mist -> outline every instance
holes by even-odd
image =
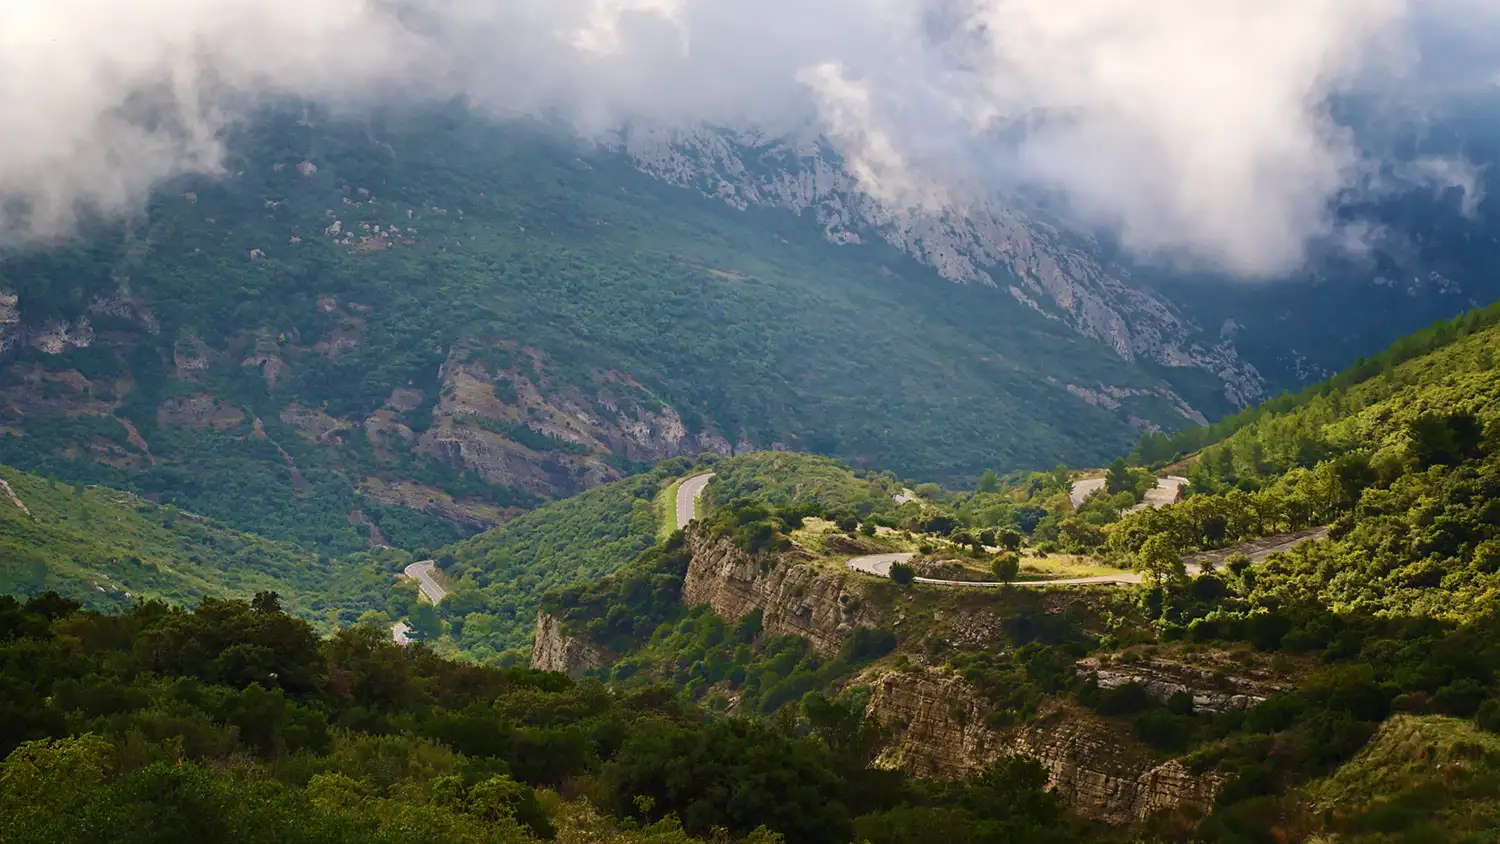
[[[537,116],[565,120],[590,137],[631,124],[686,128],[700,123],[827,136],[869,191],[899,209],[954,205],[1026,188],[1057,196],[1080,223],[1106,229],[1142,260],[1186,262],[1249,278],[1287,273],[1303,263],[1310,242],[1343,236],[1331,207],[1340,197],[1403,173],[1415,185],[1463,187],[1468,209],[1478,200],[1474,163],[1440,158],[1397,169],[1371,157],[1353,129],[1333,120],[1330,103],[1342,95],[1386,100],[1408,121],[1450,90],[1492,86],[1500,75],[1500,12],[1478,0],[917,0],[144,0],[122,5],[83,0],[9,0],[0,17],[0,241],[27,242],[65,236],[85,214],[134,214],[163,178],[219,171],[225,131],[265,102],[297,97],[345,110],[458,96],[496,117]]]

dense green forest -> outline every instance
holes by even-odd
[[[449,624],[449,636],[463,653],[482,661],[494,661],[507,651],[528,646],[536,620],[536,608],[541,595],[550,589],[593,580],[612,572],[655,543],[660,521],[654,509],[656,498],[668,480],[689,470],[686,459],[667,460],[651,472],[631,477],[535,510],[474,538],[436,552],[439,567],[456,586],[438,608]]]
[[[123,614],[94,614],[50,593],[24,603],[0,596],[0,837],[7,842],[53,842],[104,836],[113,841],[449,841],[689,842],[690,835],[768,844],[859,840],[879,844],[915,844],[937,828],[971,842],[1072,841],[1080,837],[1034,762],[1010,760],[969,781],[939,785],[865,767],[874,739],[844,702],[814,699],[775,722],[706,718],[703,712],[677,704],[671,690],[649,689],[623,694],[532,670],[483,668],[441,660],[421,646],[393,646],[383,629],[360,625],[320,642],[309,625],[280,611],[275,594],[262,592],[250,602],[206,600],[193,613],[150,602]]]

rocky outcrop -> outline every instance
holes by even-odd
[[[872,195],[829,144],[816,138],[776,137],[757,132],[705,127],[667,130],[636,126],[614,138],[610,145],[625,152],[640,170],[669,183],[696,190],[742,210],[754,207],[782,208],[815,219],[830,242],[848,244],[882,240],[927,265],[952,282],[983,284],[1003,289],[1021,303],[1108,346],[1127,361],[1147,360],[1166,365],[1200,368],[1220,378],[1227,399],[1244,406],[1263,397],[1267,386],[1258,371],[1238,355],[1231,335],[1211,335],[1181,315],[1167,298],[1131,280],[1125,270],[1101,264],[1092,236],[1065,226],[1014,197],[949,198],[938,207],[905,207]]]
[[[1279,691],[1283,687],[1261,672],[1246,664],[1203,666],[1163,659],[1142,659],[1130,662],[1119,661],[1105,662],[1098,658],[1088,658],[1077,663],[1080,674],[1093,676],[1100,688],[1107,689],[1137,683],[1154,699],[1163,702],[1183,691],[1192,696],[1195,711],[1216,712],[1247,710]]]
[[[757,610],[762,611],[764,630],[769,636],[792,635],[804,637],[818,654],[828,656],[837,654],[844,640],[858,627],[875,627],[880,615],[855,582],[847,580],[842,572],[823,571],[794,552],[750,554],[733,545],[727,538],[708,537],[694,527],[684,536],[692,556],[682,589],[682,602],[690,607],[707,603],[718,616],[731,622]]]
[[[1226,781],[1220,774],[1193,774],[1178,761],[1158,762],[1117,728],[1087,713],[1063,708],[1026,726],[1000,731],[985,724],[992,707],[979,692],[955,674],[920,670],[892,672],[876,679],[867,714],[892,730],[893,741],[879,761],[924,777],[957,778],[977,774],[998,759],[1018,755],[1034,757],[1048,770],[1050,784],[1081,816],[1111,824],[1131,824],[1161,811],[1205,813]]]
[[[562,618],[540,611],[535,631],[530,665],[535,669],[562,673],[575,680],[580,678],[590,671],[609,663],[612,659],[607,652],[577,636],[570,636],[564,631]]]

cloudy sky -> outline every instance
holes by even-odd
[[[1370,162],[1349,132],[1329,119],[1329,97],[1350,93],[1388,99],[1405,118],[1418,117],[1443,91],[1494,85],[1500,68],[1500,2],[1485,0],[635,0],[4,0],[0,16],[0,237],[51,237],[70,228],[80,207],[125,215],[140,206],[155,181],[184,171],[215,172],[223,129],[256,104],[284,97],[310,98],[342,108],[461,95],[495,115],[547,114],[568,119],[587,135],[632,121],[684,126],[700,122],[827,134],[873,190],[900,204],[956,195],[957,186],[1035,187],[1061,194],[1081,220],[1116,232],[1136,254],[1200,262],[1250,277],[1294,269],[1310,239],[1332,235],[1329,200],[1350,186],[1369,183]],[[1467,161],[1432,161],[1406,170],[1415,180],[1462,182],[1474,173]]]

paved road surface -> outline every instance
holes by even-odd
[[[435,566],[435,560],[425,560],[408,565],[404,570],[406,576],[417,581],[422,593],[434,604],[440,603],[446,595],[445,591],[430,574]]]
[[[702,494],[708,482],[715,474],[710,472],[683,480],[678,487],[675,505],[676,517],[676,529],[682,529],[695,518],[697,500]]]
[[[1142,576],[1135,572],[1121,572],[1115,574],[1078,578],[1016,581],[1008,583],[993,581],[958,581],[918,577],[913,580],[921,584],[978,588],[1006,586],[1029,587],[1082,585],[1132,585],[1142,582]],[[1303,541],[1324,538],[1327,534],[1327,528],[1319,529],[1281,537],[1273,537],[1242,544],[1233,548],[1211,553],[1221,559],[1236,551],[1247,551],[1253,563],[1261,563],[1274,553],[1287,550]],[[908,561],[916,555],[909,552],[861,556],[846,562],[848,569],[880,577],[889,577],[891,568],[895,563]],[[1190,562],[1185,565],[1186,573],[1194,576],[1202,572],[1201,564]]]
[[[1169,476],[1158,480],[1156,487],[1146,493],[1144,501],[1130,508],[1125,512],[1133,512],[1150,507],[1158,507],[1175,502],[1181,488],[1189,483],[1188,479],[1178,476]],[[1107,479],[1102,477],[1075,481],[1071,486],[1070,497],[1075,509],[1081,506],[1086,498],[1094,492],[1104,488]]]
[[[408,565],[404,570],[404,574],[417,582],[422,593],[434,604],[440,603],[446,595],[445,590],[432,578],[431,572],[435,565],[435,560],[425,560]],[[392,627],[392,638],[397,644],[406,645],[410,643],[408,635],[412,629],[404,622],[399,622]]]
[[[1073,482],[1070,494],[1072,504],[1075,509],[1081,506],[1088,495],[1103,488],[1106,483],[1106,478],[1101,478],[1086,479]]]

